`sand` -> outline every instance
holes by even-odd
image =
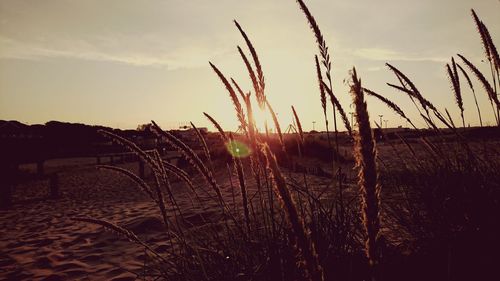
[[[136,184],[125,177],[109,171],[98,171],[90,160],[81,161],[55,161],[47,166],[46,173],[58,171],[61,194],[59,199],[48,199],[48,180],[31,179],[17,184],[14,194],[14,205],[11,209],[0,211],[0,279],[18,280],[136,280],[143,274],[144,264],[148,259],[143,248],[99,226],[71,220],[73,216],[81,216],[107,220],[133,231],[159,253],[166,253],[168,249],[165,232],[157,206],[137,188]],[[192,204],[192,194],[183,183],[173,180],[172,187],[176,198],[183,211],[188,227],[201,226],[200,214],[214,219],[219,211],[217,204],[199,192],[204,202],[202,207]],[[234,196],[236,205],[240,202],[240,195],[237,188],[231,190],[228,172],[225,168],[221,168],[216,175],[224,197],[230,206]],[[324,189],[327,185],[327,180],[309,176],[309,185]],[[247,176],[249,198],[253,198],[256,191],[252,186],[249,172]],[[138,167],[136,162],[118,165],[136,172]],[[199,177],[193,177],[194,182],[203,183]],[[233,176],[233,186],[237,186],[237,178]],[[33,167],[20,167],[24,169],[33,172]],[[296,176],[299,182],[302,178],[302,174]],[[330,165],[323,165],[326,171]],[[167,212],[173,213],[170,207]]]
[[[0,211],[0,280],[24,280],[28,279],[39,280],[135,280],[144,265],[144,250],[132,243],[98,226],[70,220],[71,216],[84,216],[109,220],[134,231],[145,240],[153,244],[160,253],[162,249],[163,229],[156,206],[140,193],[133,183],[124,177],[105,171],[98,171],[92,166],[69,169],[59,173],[59,178],[62,197],[56,200],[44,198],[47,193],[47,180],[33,180],[20,184],[15,188],[14,199],[15,205],[7,211]]]

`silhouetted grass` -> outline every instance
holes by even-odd
[[[102,225],[145,247],[156,262],[150,266],[153,274],[144,278],[160,277],[167,280],[487,280],[486,275],[497,272],[500,232],[500,169],[499,154],[486,135],[472,135],[465,128],[458,130],[447,109],[443,111],[426,99],[407,75],[391,64],[386,63],[401,85],[387,84],[405,93],[412,101],[429,128],[420,129],[415,127],[402,108],[393,101],[362,87],[360,78],[353,67],[349,86],[356,112],[356,124],[350,124],[339,100],[333,93],[330,56],[319,26],[303,1],[298,1],[317,40],[322,66],[317,58],[310,71],[315,71],[319,83],[320,101],[326,124],[326,92],[330,96],[334,110],[338,109],[348,132],[336,135],[334,148],[331,144],[328,130],[325,139],[302,131],[299,116],[292,106],[292,111],[298,128],[293,138],[283,133],[271,105],[264,94],[264,74],[254,46],[239,24],[235,23],[250,50],[256,70],[252,66],[242,49],[238,49],[248,71],[258,105],[271,114],[277,134],[258,132],[252,112],[251,92],[245,93],[232,78],[231,80],[238,93],[216,66],[211,66],[228,91],[243,132],[240,136],[224,131],[214,117],[204,114],[218,130],[221,142],[217,147],[207,145],[202,135],[197,134],[202,146],[205,161],[189,146],[153,122],[152,130],[182,155],[198,174],[188,173],[162,160],[158,153],[148,154],[126,139],[108,132],[101,132],[131,150],[150,166],[156,179],[154,188],[127,171],[118,168],[104,167],[128,176],[157,203],[166,225],[169,248],[165,254],[158,254],[133,233],[109,222],[86,218],[74,218],[80,221]],[[196,193],[203,191],[213,205],[214,214],[204,218],[201,225],[189,225],[175,194],[171,192],[169,179],[172,175],[180,178]],[[477,15],[473,14],[491,65],[493,84],[464,56],[458,55],[483,86],[498,117],[498,58],[491,37]],[[414,130],[388,135],[382,129],[372,130],[365,93],[376,98],[412,124]],[[447,71],[461,115],[462,127],[466,127],[463,112],[468,109],[462,98],[458,69],[474,89],[466,71],[452,59]],[[323,175],[329,177],[321,182],[307,173],[309,169],[293,169],[309,158],[336,164],[336,169],[327,168]],[[216,174],[229,172],[231,191],[219,184]],[[241,142],[252,152],[245,158],[236,153],[235,141]],[[196,195],[194,204],[204,208],[210,204]],[[378,152],[381,147],[388,148],[395,157]],[[350,179],[346,166],[357,173]],[[323,81],[322,68],[326,73],[328,85]],[[498,137],[498,128],[493,128],[491,135]],[[203,178],[205,182],[195,181],[195,176]],[[343,154],[340,147],[350,152]]]

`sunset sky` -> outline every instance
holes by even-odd
[[[306,130],[312,129],[312,122],[316,120],[316,129],[324,129],[318,86],[315,76],[314,56],[317,52],[314,36],[296,2],[292,0],[212,0],[148,0],[144,1],[64,0],[37,1],[1,0],[0,5],[0,119],[15,120],[31,124],[54,120],[128,128],[134,128],[153,119],[166,128],[173,128],[184,122],[192,121],[200,127],[211,127],[201,112],[207,112],[219,121],[224,128],[234,131],[237,123],[232,104],[226,91],[207,61],[214,63],[226,76],[235,78],[246,91],[252,89],[245,67],[238,54],[237,44],[249,53],[232,19],[238,20],[249,36],[258,52],[266,79],[266,95],[278,114],[282,128],[292,121],[291,105],[295,106]],[[446,74],[445,65],[458,51],[486,72],[489,68],[484,59],[481,42],[470,13],[470,8],[474,8],[489,30],[496,45],[500,48],[500,0],[371,0],[343,1],[305,0],[321,28],[331,52],[333,64],[334,91],[347,112],[352,111],[347,86],[344,82],[352,65],[356,67],[365,87],[373,89],[399,104],[417,124],[423,125],[409,99],[401,93],[389,88],[385,83],[397,81],[384,65],[386,61],[398,67],[411,78],[426,97],[441,109],[447,108],[458,122],[459,115]],[[368,106],[372,119],[377,119],[382,113],[390,126],[405,125],[395,114],[375,100],[368,98]],[[478,119],[470,90],[463,82],[466,124],[477,125]],[[485,94],[481,89],[478,94],[484,122],[493,124],[493,115]],[[480,90],[480,84],[474,79],[475,87]]]

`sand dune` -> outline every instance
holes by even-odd
[[[47,187],[43,182],[31,182],[20,184],[16,189],[15,200],[34,198],[5,211],[0,211],[0,279],[17,280],[27,279],[42,280],[65,280],[69,279],[90,280],[134,280],[143,266],[144,250],[123,238],[100,227],[70,220],[70,216],[85,216],[110,220],[130,229],[151,242],[161,241],[163,226],[159,220],[156,206],[138,191],[132,182],[120,176],[106,172],[98,172],[95,168],[87,167],[64,172],[60,174],[62,198],[58,200],[41,199]],[[39,197],[34,196],[38,193]]]
[[[135,183],[120,175],[107,171],[99,171],[92,165],[65,168],[59,174],[61,198],[56,200],[47,199],[47,180],[32,180],[18,184],[15,189],[14,198],[15,204],[12,209],[0,212],[0,279],[17,280],[31,279],[36,280],[134,280],[141,274],[148,259],[143,248],[99,226],[71,220],[74,215],[108,220],[132,231],[149,244],[160,253],[165,253],[168,249],[165,231],[157,206],[138,189]],[[198,192],[203,204],[193,204],[191,192],[180,182],[173,181],[172,188],[177,201],[183,210],[184,220],[184,227],[202,226],[206,217],[213,221],[218,219],[219,206],[200,189]],[[234,199],[237,206],[241,200],[238,189],[231,190],[227,170],[223,169],[215,173],[226,201],[231,206]],[[137,169],[137,163],[130,163],[120,165],[133,171]],[[310,177],[312,186],[321,186],[319,178]],[[256,191],[249,183],[249,198],[253,198]],[[236,177],[232,181],[236,188]],[[197,176],[192,181],[200,181]]]

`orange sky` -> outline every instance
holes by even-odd
[[[246,91],[252,89],[245,67],[235,46],[246,47],[232,20],[237,18],[258,50],[266,79],[266,94],[285,129],[292,119],[290,106],[294,105],[307,131],[316,120],[316,130],[324,128],[314,65],[314,56],[317,52],[314,38],[303,15],[294,0],[216,1],[192,0],[104,1],[100,0],[78,1],[69,0],[33,1],[2,0],[0,4],[0,119],[13,119],[32,124],[55,120],[131,128],[153,119],[166,128],[172,128],[191,120],[200,127],[209,125],[201,112],[211,113],[226,129],[235,129],[237,122],[228,94],[207,62],[212,61],[227,77],[234,77]],[[417,124],[423,125],[409,99],[402,94],[390,89],[385,83],[397,81],[383,64],[389,61],[411,77],[424,95],[441,109],[447,108],[458,121],[459,115],[444,67],[452,55],[460,52],[486,72],[480,39],[470,15],[470,8],[474,8],[485,23],[498,46],[500,35],[500,0],[463,0],[419,1],[401,0],[315,1],[306,1],[323,32],[332,55],[334,90],[347,112],[351,111],[347,86],[343,82],[352,66],[356,66],[365,86],[382,94],[399,104]],[[373,118],[382,113],[390,126],[405,124],[394,113],[376,101],[369,99],[369,110]],[[477,125],[478,121],[471,93],[465,89],[464,94],[466,124]],[[478,95],[485,123],[493,124],[493,116],[485,94],[481,91]]]

